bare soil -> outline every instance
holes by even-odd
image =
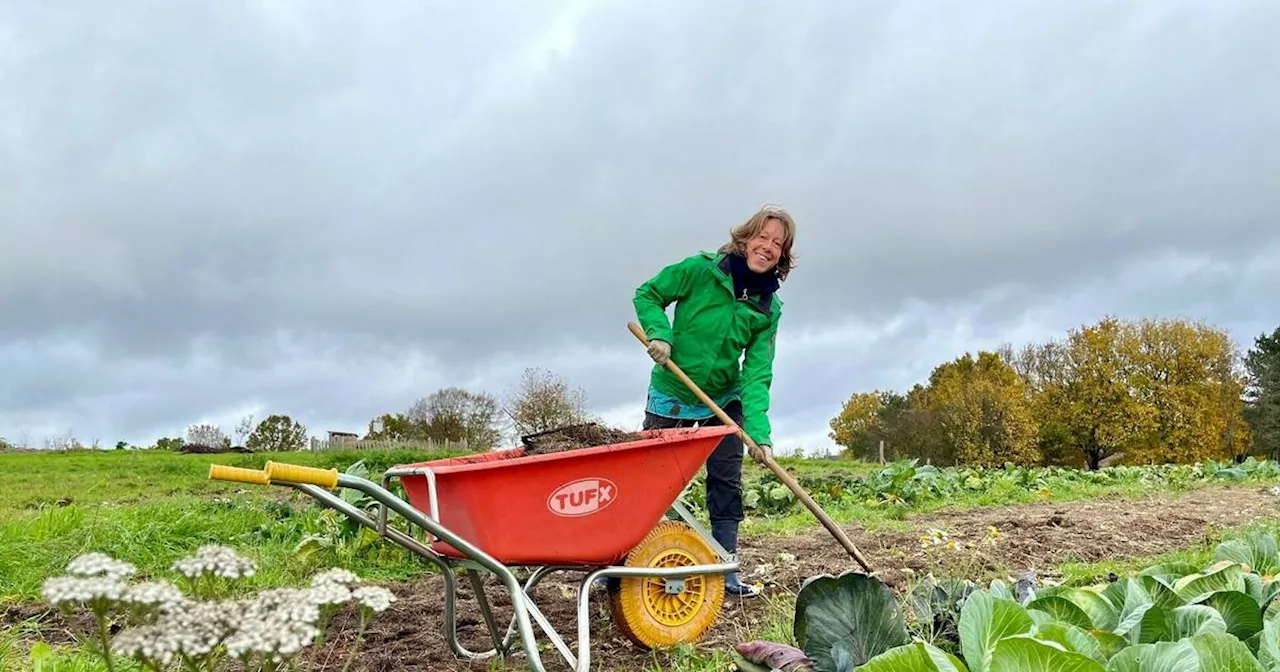
[[[1148,556],[1176,549],[1203,547],[1218,542],[1215,530],[1277,515],[1280,500],[1264,486],[1204,488],[1185,495],[1132,500],[1116,497],[1064,503],[1048,503],[934,513],[909,518],[910,532],[868,532],[856,524],[844,528],[880,578],[898,587],[910,573],[929,569],[919,539],[931,527],[943,529],[953,538],[977,542],[992,526],[1001,533],[994,547],[985,548],[974,571],[1013,575],[1032,570],[1042,579],[1055,579],[1055,567],[1062,562]],[[397,672],[490,669],[490,662],[459,662],[449,649],[443,632],[442,579],[432,574],[412,583],[388,584],[399,600],[370,624],[352,670]],[[813,531],[793,536],[748,536],[740,541],[745,580],[764,582],[770,595],[794,593],[807,576],[859,569],[856,563],[824,529],[816,525]],[[667,653],[643,651],[627,642],[609,620],[607,601],[602,590],[592,596],[592,669],[637,670],[663,669],[668,659]],[[576,653],[576,588],[581,572],[551,574],[533,592],[535,602]],[[697,647],[727,650],[769,619],[769,601],[764,599],[727,598],[720,621]],[[339,615],[330,626],[329,646],[308,653],[309,670],[340,670],[359,624],[350,612]],[[460,581],[458,627],[463,645],[474,651],[492,648],[466,579]],[[490,578],[485,591],[504,629],[512,612],[505,591]],[[40,615],[45,611],[32,605],[0,611],[0,626]],[[65,640],[64,620],[55,612],[44,616],[46,640]],[[548,670],[570,669],[547,642],[541,655]],[[507,669],[523,669],[523,655],[508,662]]]
[[[641,434],[604,426],[594,423],[589,423],[561,428],[523,437],[523,442],[526,447],[524,455],[546,454],[593,447],[638,440],[644,438]]]

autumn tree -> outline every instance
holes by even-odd
[[[246,447],[253,452],[272,452],[299,451],[306,447],[307,437],[306,428],[302,425],[288,416],[280,414],[272,414],[258,424],[248,437]]]
[[[918,385],[907,395],[892,391],[881,391],[855,393],[842,405],[841,412],[831,420],[829,437],[837,444],[845,447],[845,454],[851,457],[871,461],[879,460],[882,441],[885,461],[916,458],[935,463],[950,463],[953,458],[938,440],[933,412],[921,403],[924,389]]]
[[[829,437],[838,445],[845,447],[847,455],[862,459],[876,459],[879,453],[873,444],[878,445],[877,439],[880,433],[880,413],[884,405],[884,398],[888,393],[877,391],[854,393],[842,406],[840,413],[829,422],[830,430]]]
[[[190,445],[196,445],[214,448],[220,447],[229,448],[231,444],[229,440],[218,426],[210,423],[202,423],[189,426],[186,435],[186,442]]]
[[[1096,323],[1070,330],[1065,340],[1025,347],[1013,356],[1013,366],[1026,383],[1038,427],[1040,449],[1046,463],[1097,468],[1111,457],[1133,463],[1184,462],[1206,459],[1230,459],[1239,455],[1249,446],[1249,432],[1243,421],[1241,395],[1244,380],[1232,342],[1224,333],[1201,324],[1180,320],[1147,320],[1126,322],[1109,316]]]
[[[1254,345],[1247,353],[1244,359],[1248,377],[1247,389],[1245,394],[1246,406],[1244,414],[1250,427],[1257,452],[1280,458],[1280,327],[1268,335],[1262,334],[1254,338]]]
[[[487,449],[496,446],[501,441],[501,412],[497,399],[490,394],[473,392],[456,387],[447,387],[413,403],[405,417],[410,426],[420,428],[420,435],[435,441],[464,442],[475,449]]]
[[[1037,427],[1037,443],[1043,464],[1083,466],[1087,463],[1076,449],[1072,433],[1060,406],[1069,371],[1070,353],[1066,343],[1060,340],[1051,340],[1046,342],[1027,344],[1016,351],[1010,345],[1000,348],[1001,356],[1018,373],[1024,384],[1024,390]]]
[[[1132,336],[1126,355],[1131,363],[1133,377],[1130,382],[1154,421],[1146,427],[1147,436],[1134,451],[1133,460],[1141,462],[1191,462],[1199,460],[1228,460],[1244,454],[1252,444],[1244,419],[1244,391],[1247,381],[1237,349],[1228,334],[1198,322],[1178,319],[1146,319],[1131,325]]]
[[[977,466],[999,466],[1007,462],[1020,465],[1030,465],[1039,462],[1040,455],[1036,442],[1037,430],[1022,380],[1010,365],[994,352],[981,351],[976,358],[969,353],[936,367],[931,373],[928,386],[921,393],[920,407],[932,412],[940,440],[954,457],[956,463]]]
[[[1069,466],[1083,466],[1095,470],[1106,458],[1138,450],[1144,437],[1154,425],[1154,417],[1135,386],[1133,361],[1130,354],[1136,346],[1136,333],[1132,326],[1113,318],[1106,318],[1093,325],[1071,330],[1061,348],[1056,345],[1044,352],[1062,352],[1063,357],[1048,357],[1037,360],[1042,376],[1035,385],[1038,389],[1036,400],[1033,404],[1040,427],[1041,441],[1051,443],[1054,451]]]
[[[525,435],[589,421],[593,419],[587,409],[585,393],[579,388],[573,388],[559,375],[540,368],[526,368],[523,373],[520,385],[507,401],[504,410],[518,434]]]
[[[1006,461],[1097,468],[1109,462],[1152,463],[1242,459],[1257,445],[1262,452],[1280,456],[1280,331],[1256,338],[1254,348],[1243,359],[1227,333],[1198,322],[1179,319],[1121,320],[1111,316],[1069,331],[1065,338],[1015,347],[1007,344],[992,352],[967,355],[934,368],[926,386],[917,385],[904,397],[895,393],[865,392],[852,395],[831,422],[831,437],[852,455],[871,459],[883,439],[887,455],[919,457],[940,464],[998,465]]]

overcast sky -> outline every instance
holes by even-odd
[[[0,437],[32,445],[68,433],[83,442],[148,444],[206,420],[229,432],[244,414],[288,413],[318,436],[331,429],[363,431],[370,419],[451,384],[505,395],[527,365],[549,368],[585,390],[593,407],[614,424],[638,429],[650,362],[627,329],[634,287],[665,264],[722,243],[729,230],[766,202],[787,206],[797,218],[799,266],[785,286],[772,415],[780,452],[829,446],[827,423],[850,393],[922,382],[933,366],[970,350],[1043,340],[1107,315],[1201,318],[1230,331],[1243,348],[1280,324],[1280,3],[1231,1],[1071,2],[502,2],[48,2],[0,0]]]

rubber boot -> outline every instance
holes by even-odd
[[[712,535],[721,546],[729,553],[731,562],[737,560],[737,548],[738,522],[731,520],[726,521],[716,521],[712,523]],[[742,597],[754,597],[760,593],[754,587],[743,585],[740,581],[738,571],[725,575],[725,588],[726,594]]]

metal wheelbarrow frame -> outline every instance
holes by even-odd
[[[698,471],[688,472],[688,459],[674,482],[680,484],[674,495],[664,495],[672,489],[647,494],[650,511],[657,496],[666,510],[648,525],[648,529],[665,518],[685,522],[711,547],[722,562],[663,568],[619,565],[631,547],[613,549],[603,562],[598,550],[588,561],[541,561],[536,556],[505,562],[494,556],[512,557],[513,549],[501,546],[498,537],[487,537],[489,547],[503,549],[496,553],[486,552],[480,544],[442,523],[441,516],[451,510],[438,499],[448,495],[441,478],[453,470],[452,481],[465,489],[478,480],[482,471],[505,478],[518,473],[513,467],[543,462],[552,473],[566,471],[568,467],[633,450],[632,457],[648,454],[670,459],[671,453],[653,452],[681,450],[699,457],[698,470],[718,443],[732,428],[712,426],[693,429],[654,430],[641,433],[651,438],[638,441],[522,458],[520,449],[392,467],[383,474],[381,483],[336,471],[269,461],[262,471],[211,464],[210,479],[290,486],[436,565],[444,580],[443,626],[450,649],[459,658],[473,661],[511,655],[517,635],[531,670],[545,672],[532,624],[536,623],[572,669],[582,672],[590,669],[590,587],[602,578],[660,578],[678,587],[687,577],[737,572],[740,564],[708,532],[678,498]],[[576,655],[534,602],[529,591],[555,571],[587,571],[578,586]],[[457,627],[458,572],[464,569],[494,646],[482,652],[470,651],[459,642]],[[513,616],[502,636],[476,570],[491,572],[503,583],[512,601]],[[367,494],[380,505],[377,520],[331,491],[346,487]],[[424,533],[424,540],[388,524],[388,509]],[[390,492],[391,480],[399,479],[410,499],[425,503],[425,511]],[[515,572],[516,568],[530,571],[522,582]]]

